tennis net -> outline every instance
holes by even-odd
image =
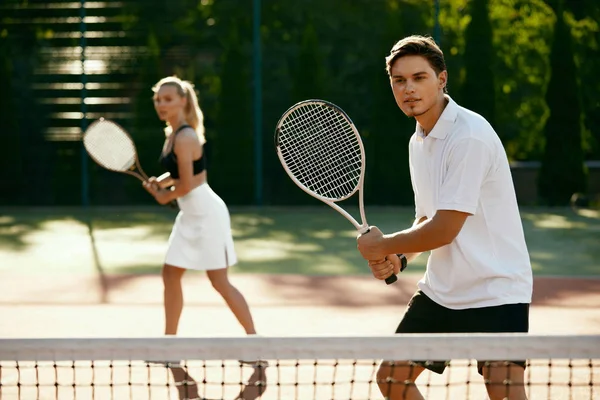
[[[382,360],[451,361],[442,375],[424,371],[414,382],[426,399],[488,399],[483,377],[478,374],[476,360],[486,360],[497,368],[504,366],[501,360],[527,360],[524,387],[529,399],[600,399],[600,336],[571,336],[508,334],[417,334],[374,337],[264,337],[198,338],[169,337],[159,338],[118,338],[0,339],[0,399],[232,399],[330,399],[361,400],[386,398],[383,394],[392,388],[412,386],[412,381],[399,381],[376,374]],[[519,383],[508,377],[492,383],[508,390]]]

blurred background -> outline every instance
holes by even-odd
[[[495,126],[513,165],[513,175],[521,205],[567,205],[575,192],[591,203],[600,191],[600,3],[596,0],[301,0],[124,0],[120,1],[2,0],[0,7],[0,105],[2,145],[0,205],[137,205],[154,203],[136,180],[98,168],[85,154],[80,138],[87,125],[100,116],[118,121],[134,137],[142,167],[150,176],[162,173],[157,161],[164,137],[151,100],[151,86],[162,77],[175,74],[195,84],[205,116],[208,140],[209,182],[229,205],[291,205],[316,204],[314,200],[296,188],[281,168],[273,144],[273,130],[280,115],[295,102],[310,98],[324,98],[344,108],[362,133],[367,151],[366,205],[413,205],[408,169],[407,144],[415,123],[404,116],[395,104],[386,75],[384,58],[396,41],[409,34],[431,35],[444,50],[449,72],[449,93],[458,103],[485,116]]]
[[[117,121],[130,133],[136,143],[142,168],[149,176],[164,173],[157,161],[164,141],[163,125],[154,113],[151,88],[160,78],[174,74],[195,84],[204,114],[208,142],[205,148],[210,185],[229,207],[238,263],[230,269],[232,280],[247,299],[262,335],[379,334],[393,332],[427,265],[426,254],[413,261],[396,284],[388,286],[374,279],[356,248],[356,231],[347,220],[294,185],[277,159],[273,137],[277,120],[293,103],[315,97],[335,103],[350,115],[362,135],[367,154],[365,197],[367,221],[388,234],[412,226],[414,207],[408,164],[408,142],[416,126],[396,106],[385,69],[385,58],[396,41],[409,34],[431,35],[444,51],[449,72],[449,93],[458,103],[485,116],[493,124],[509,156],[534,278],[531,333],[598,334],[600,325],[600,0],[80,0],[0,0],[0,322],[0,337],[133,337],[162,335],[163,309],[162,263],[177,210],[158,206],[136,178],[99,168],[85,152],[80,138],[89,124],[101,117]],[[202,271],[189,271],[184,280],[186,305],[179,333],[185,336],[224,336],[244,333]],[[572,370],[562,373],[541,371],[557,387],[572,388]],[[584,361],[589,371],[580,387],[597,393],[599,367]],[[24,370],[2,368],[2,399]],[[558,353],[580,342],[567,336]],[[355,197],[343,206],[358,217]],[[29,389],[38,391],[36,366]]]

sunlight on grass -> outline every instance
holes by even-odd
[[[232,232],[234,236],[248,236],[253,235],[265,227],[274,225],[273,219],[268,217],[257,215],[252,215],[244,214],[240,215],[232,214],[231,216]]]
[[[162,265],[167,248],[167,238],[162,235],[154,234],[150,226],[136,226],[138,227],[96,230],[94,234],[96,248],[99,255],[101,265],[103,269],[110,270],[126,267],[130,265],[154,265],[158,267]]]
[[[336,236],[336,232],[332,230],[320,230],[322,231],[317,231],[313,232],[310,236],[316,239],[331,239]]]
[[[356,239],[359,233],[355,230],[345,230],[339,233],[340,238],[341,237],[346,238]]]
[[[150,238],[158,236],[152,233],[153,232],[151,226],[143,225],[145,226],[137,226],[117,228],[95,229],[94,234],[96,240],[112,241],[132,244],[128,241],[147,240]],[[164,237],[160,236],[159,239],[162,241]]]
[[[41,271],[80,273],[91,273],[98,270],[117,272],[157,273],[162,265],[175,213],[157,208],[121,208],[103,209],[87,213],[77,209],[69,211],[47,209],[16,211],[0,217],[0,268],[26,272]],[[232,228],[239,263],[231,272],[254,273],[344,274],[368,274],[369,270],[357,251],[355,239],[357,233],[347,221],[328,209],[318,208],[291,208],[235,209],[231,211]],[[577,213],[570,209],[543,209],[527,208],[522,210],[523,226],[534,272],[539,275],[577,275],[600,276],[600,215],[582,210]],[[370,222],[388,233],[410,227],[414,212],[412,208],[384,208],[370,207],[369,212]],[[426,253],[408,265],[411,272],[423,271],[428,257]],[[93,231],[90,236],[88,221],[90,217]]]
[[[76,220],[59,220],[57,221],[47,221],[41,224],[39,230],[23,233],[22,240],[28,248],[26,252],[15,249],[5,249],[0,252],[0,268],[11,268],[23,271],[32,268],[39,269],[62,270],[83,269],[88,270],[92,262],[90,242],[87,226]]]
[[[555,255],[549,252],[534,251],[530,251],[530,260],[533,272],[539,272],[544,271],[544,267],[551,263],[555,259]]]
[[[581,210],[577,210],[577,214],[583,217],[590,218],[600,219],[600,210],[586,209],[579,209]]]
[[[231,218],[236,225],[260,226],[269,225],[274,225],[274,221],[273,218],[267,217],[263,215],[243,214],[232,214]]]
[[[577,228],[584,229],[588,226],[585,222],[579,221],[573,221],[569,219],[563,215],[555,215],[543,214],[535,216],[536,217],[532,219],[535,226],[539,228],[548,229],[568,229]]]
[[[13,249],[7,249],[0,252],[0,269],[18,266],[19,270],[38,269],[57,271],[66,270],[80,272],[92,272],[95,268],[95,262],[90,234],[88,226],[80,221],[72,219],[61,219],[48,221],[41,223],[39,229],[24,234],[21,239],[27,247],[27,251],[20,251]],[[161,265],[166,249],[166,238],[161,235],[153,234],[151,226],[135,226],[109,229],[95,229],[93,234],[94,244],[99,255],[99,261],[104,269],[113,269],[135,264],[145,263]],[[26,229],[21,225],[21,230]]]
[[[109,241],[98,241],[97,246],[101,265],[104,270],[115,270],[132,265],[145,265],[158,267],[162,266],[167,248],[167,243],[163,240],[146,240],[141,243],[131,243],[111,240]]]
[[[236,251],[240,260],[251,261],[266,261],[283,260],[289,257],[293,253],[305,253],[309,254],[313,252],[321,250],[316,244],[297,244],[292,241],[284,241],[273,239],[249,239],[236,241],[235,245]]]
[[[87,227],[79,221],[72,219],[63,219],[61,220],[53,220],[45,222],[41,225],[41,229],[50,233],[63,235],[62,234],[70,235],[69,234],[87,234]]]
[[[14,225],[4,226],[0,227],[0,234],[5,235],[16,235],[25,234],[27,231],[27,227],[23,225],[16,224]]]
[[[16,220],[12,217],[8,216],[0,216],[0,224],[4,225],[4,224],[8,225],[9,224],[13,224],[15,221]]]
[[[322,256],[315,260],[315,268],[319,270],[319,273],[324,274],[343,274],[353,269],[352,263],[344,261],[344,260],[334,256],[328,255],[330,256]],[[365,271],[363,272],[368,272],[365,263]]]
[[[552,260],[555,256],[551,253],[547,252],[531,251],[530,252],[530,257],[531,259],[542,260]]]

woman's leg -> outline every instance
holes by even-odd
[[[227,268],[215,270],[208,270],[207,273],[212,285],[223,298],[247,334],[254,334],[256,333],[252,317],[247,303],[243,295],[229,281]]]
[[[185,269],[165,264],[162,271],[162,275],[164,286],[164,301],[165,323],[165,335],[175,335],[177,332],[179,320],[183,309],[183,298],[181,278],[185,272]]]

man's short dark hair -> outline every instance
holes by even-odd
[[[392,48],[389,55],[386,58],[386,68],[387,72],[391,77],[391,69],[395,61],[400,58],[406,56],[421,56],[425,58],[437,75],[446,70],[446,66],[443,53],[442,51],[432,38],[418,35],[413,35],[399,40]]]

